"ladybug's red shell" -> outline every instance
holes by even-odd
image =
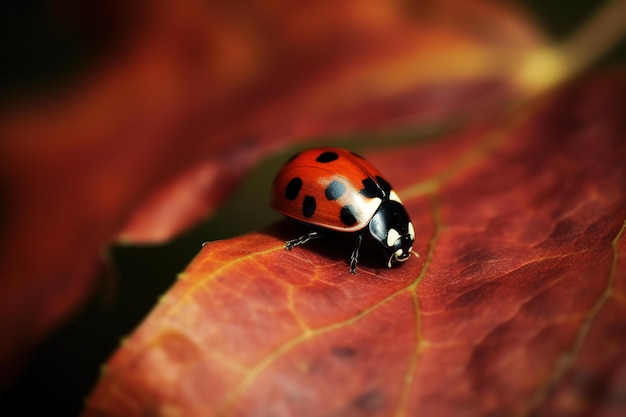
[[[396,195],[377,169],[360,156],[340,148],[318,148],[301,152],[290,159],[277,175],[272,188],[270,204],[273,209],[287,216],[303,222],[330,229],[347,232],[359,231],[368,225],[384,199],[397,199]]]

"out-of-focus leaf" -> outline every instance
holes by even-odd
[[[153,312],[112,358],[83,415],[289,416],[458,415],[583,415],[614,416],[624,414],[626,321],[626,266],[624,262],[626,215],[626,77],[607,77],[579,82],[520,112],[513,120],[484,126],[427,146],[414,145],[368,155],[395,186],[412,216],[417,234],[414,249],[422,255],[388,271],[374,247],[367,249],[357,275],[350,275],[346,261],[352,239],[320,240],[286,253],[283,242],[303,231],[288,221],[268,230],[206,245]]]
[[[7,376],[16,359],[83,299],[91,287],[100,248],[117,238],[135,242],[161,241],[213,211],[255,161],[274,150],[317,136],[411,124],[417,126],[447,126],[464,120],[485,118],[510,106],[526,95],[514,74],[527,57],[543,44],[536,30],[518,11],[490,2],[454,1],[414,5],[410,2],[361,1],[290,3],[265,1],[211,2],[188,0],[173,2],[144,2],[128,15],[139,16],[122,47],[101,58],[99,66],[64,89],[45,97],[25,98],[4,109],[0,118],[0,176],[2,182],[4,223],[0,254],[0,375]]]

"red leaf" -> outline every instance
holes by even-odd
[[[49,97],[25,98],[4,111],[0,120],[0,162],[6,215],[0,258],[0,362],[3,379],[24,352],[76,307],[91,289],[101,249],[119,237],[125,241],[148,242],[166,239],[214,210],[253,163],[268,153],[314,136],[407,125],[449,127],[460,120],[485,118],[511,106],[528,93],[517,82],[517,72],[522,63],[543,44],[536,31],[517,11],[487,2],[448,2],[420,7],[390,2],[310,2],[291,6],[285,3],[247,1],[234,8],[227,2],[185,1],[173,2],[143,2],[134,15],[138,17],[121,48],[102,58],[98,67]]]
[[[346,259],[351,247],[342,241],[318,241],[289,252],[283,250],[284,240],[301,232],[288,221],[265,231],[206,245],[150,316],[114,355],[90,400],[85,415],[259,415],[291,416],[296,415],[617,415],[626,411],[620,399],[626,389],[624,345],[626,341],[626,265],[624,261],[626,216],[625,78],[609,77],[576,84],[521,112],[514,120],[470,131],[430,145],[414,145],[370,155],[372,161],[384,172],[403,198],[418,232],[414,248],[423,255],[389,271],[374,252],[365,255],[356,277],[349,274]]]

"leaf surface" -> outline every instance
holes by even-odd
[[[357,275],[350,275],[346,263],[352,239],[321,240],[286,253],[283,242],[303,231],[288,220],[265,231],[207,244],[148,318],[112,357],[88,404],[84,416],[109,415],[278,416],[471,415],[618,415],[624,412],[626,321],[626,286],[625,239],[626,204],[625,77],[609,76],[577,82],[497,123],[483,125],[429,145],[413,145],[367,155],[397,189],[411,215],[417,234],[414,248],[421,256],[389,270],[374,248],[367,246]]]

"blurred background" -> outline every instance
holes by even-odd
[[[261,228],[280,218],[267,207],[268,191],[274,174],[291,150],[286,150],[263,161],[249,173],[234,194],[230,196],[216,214],[166,244],[137,246],[115,246],[103,254],[102,270],[97,289],[85,306],[39,345],[27,366],[14,382],[0,394],[0,414],[5,416],[48,415],[76,415],[81,410],[84,399],[96,382],[102,365],[124,337],[136,327],[199,250],[203,242],[232,237]],[[94,1],[90,2],[41,0],[27,3],[5,2],[0,6],[0,57],[2,76],[0,80],[0,105],[3,110],[9,109],[29,94],[61,90],[84,73],[99,65],[108,52],[122,46],[141,8],[141,1],[130,7],[122,2]],[[519,0],[519,4],[538,20],[548,34],[557,40],[567,37],[597,9],[601,2]],[[622,67],[625,62],[626,48],[624,42],[597,63],[598,68]],[[332,143],[337,140],[350,141],[352,137],[320,138],[320,143]]]

